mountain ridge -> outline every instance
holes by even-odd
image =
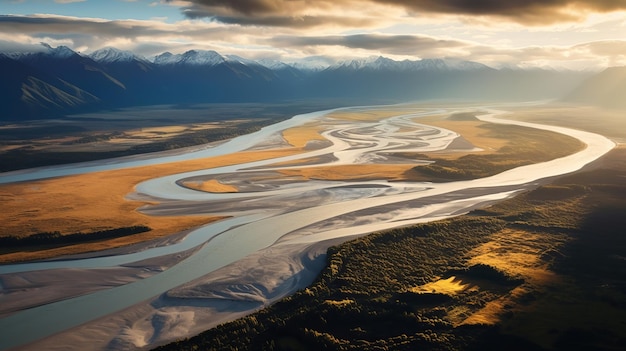
[[[579,86],[564,98],[564,101],[578,103],[590,104],[606,108],[621,109],[626,109],[626,66],[620,67],[610,67],[599,73],[588,78]]]
[[[95,51],[88,55],[92,59],[97,62],[103,62],[107,63],[118,62],[131,62],[136,60],[141,61],[149,62],[146,58],[136,55],[129,51],[124,51],[117,49],[113,47],[106,47]]]
[[[0,68],[0,74],[11,78],[1,82],[4,103],[0,108],[0,120],[38,119],[79,112],[159,104],[184,104],[226,102],[277,102],[298,99],[361,99],[365,102],[437,99],[527,100],[551,98],[561,98],[591,74],[582,72],[562,72],[547,70],[499,70],[480,63],[446,58],[398,61],[381,56],[347,61],[333,65],[308,69],[296,63],[291,64],[275,60],[254,60],[234,55],[225,55],[209,50],[190,50],[180,54],[165,52],[150,60],[130,52],[108,47],[93,52],[87,55],[76,52],[65,46],[54,48],[44,44],[41,51],[20,54],[4,53],[0,57],[4,63]]]

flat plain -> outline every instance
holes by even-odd
[[[295,319],[311,320],[307,313],[324,315],[323,319],[345,318],[361,320],[352,312],[383,308],[385,325],[394,328],[395,322],[407,323],[405,319],[397,319],[388,303],[400,301],[403,308],[415,311],[410,317],[431,322],[417,324],[414,337],[371,332],[367,341],[373,345],[395,347],[401,345],[421,345],[427,337],[439,345],[455,347],[459,329],[468,338],[477,335],[467,331],[466,326],[497,327],[516,324],[517,319],[506,319],[512,309],[522,311],[520,302],[559,281],[552,257],[571,241],[566,232],[577,228],[572,220],[587,213],[585,184],[545,186],[538,191],[503,203],[503,210],[493,207],[460,219],[434,223],[432,229],[427,225],[377,234],[329,251],[328,267],[321,273],[320,281],[331,275],[331,295],[325,295],[328,287],[313,286],[271,309],[262,329],[236,323],[248,323],[250,318],[234,323],[235,330],[262,331],[259,335],[245,333],[240,346],[269,344],[306,345],[339,348],[357,345],[366,350],[369,344],[355,342],[352,338],[361,338],[368,330],[366,321],[361,330],[336,331],[334,323],[301,329],[294,321],[293,330],[275,329],[272,323],[285,323],[291,319],[281,314],[281,308],[306,313]],[[160,199],[137,197],[135,185],[156,177],[259,160],[270,160],[320,149],[330,144],[319,124],[310,123],[281,132],[282,142],[271,141],[268,146],[215,157],[0,185],[0,194],[6,209],[1,218],[6,225],[2,236],[25,237],[40,233],[57,232],[64,235],[138,226],[151,228],[148,232],[104,240],[92,240],[70,245],[33,245],[26,247],[5,247],[0,259],[4,262],[22,261],[122,247],[167,236],[224,218],[199,215],[154,216],[144,214],[143,207],[159,205]],[[415,116],[414,121],[456,132],[459,136],[445,150],[425,153],[393,152],[385,154],[387,162],[343,165],[324,165],[328,158],[321,157],[274,164],[297,166],[264,174],[260,182],[278,182],[284,178],[297,182],[328,181],[451,182],[489,176],[519,166],[546,161],[579,151],[584,147],[578,140],[552,132],[481,122],[474,117],[484,112],[480,107],[470,108],[461,115],[444,113]],[[415,112],[416,107],[375,108],[365,113],[343,111],[329,115],[334,124],[369,123],[401,113]],[[246,192],[222,177],[184,180],[181,185],[191,189],[216,194]],[[545,106],[540,109],[515,110],[515,118],[525,120],[546,120],[551,108]],[[211,333],[172,347],[183,348],[220,344],[222,339]],[[364,260],[398,272],[381,275],[384,284],[356,274],[372,274]],[[406,246],[427,248],[416,256],[395,257]],[[566,108],[554,107],[554,123],[569,126],[569,120],[562,117]],[[311,310],[284,304],[293,299],[328,310]],[[145,131],[178,133],[187,127],[170,125]],[[539,228],[557,228],[563,233],[546,238]],[[220,329],[235,344],[241,342],[230,334],[227,326]],[[381,258],[404,263],[394,268]],[[422,238],[422,230],[435,233],[433,238]],[[550,341],[532,340],[532,344],[550,345]],[[366,248],[352,249],[361,242],[366,242]],[[611,160],[620,159],[624,154],[618,152]],[[528,336],[517,326],[514,332]],[[348,268],[353,264],[367,269]],[[435,331],[426,337],[426,330]]]
[[[91,232],[144,225],[152,230],[145,233],[107,240],[90,241],[72,245],[38,245],[27,247],[3,247],[0,262],[15,262],[120,247],[184,231],[220,219],[220,217],[192,216],[165,217],[144,215],[137,209],[150,202],[127,198],[133,193],[135,185],[151,178],[189,171],[275,158],[305,151],[310,142],[324,142],[318,125],[311,123],[285,130],[282,134],[285,141],[284,147],[267,150],[253,150],[218,157],[127,169],[107,171],[20,183],[0,185],[0,193],[4,209],[0,217],[4,224],[0,236],[24,237],[41,233],[58,232],[62,235]],[[523,164],[540,161],[573,152],[579,147],[576,141],[553,133],[499,126],[499,131],[489,130],[489,124],[475,120],[457,120],[445,114],[415,119],[422,123],[448,128],[462,135],[473,147],[434,153],[430,155],[400,155],[395,163],[379,164],[364,164],[294,168],[278,171],[277,176],[297,177],[303,180],[378,180],[447,181],[446,174],[425,173],[414,164],[418,159],[440,158],[452,163],[447,166],[447,172],[454,173],[463,165],[462,156],[477,155],[478,159],[470,160],[474,164],[481,159],[481,177],[496,163],[491,173]],[[379,108],[366,112],[337,112],[328,116],[339,123],[359,121],[369,122],[395,115],[412,112],[413,108],[400,108],[391,109]],[[234,192],[238,190],[213,179],[200,182],[186,182],[185,187],[210,192]],[[146,128],[143,133],[161,132],[159,139],[175,139],[178,133],[189,130],[189,126],[163,126]],[[519,146],[533,144],[531,152],[540,150],[544,152],[525,159],[519,155],[529,152]],[[516,161],[504,163],[498,159],[490,161],[489,156],[498,155],[498,150],[510,150],[501,157]],[[546,154],[544,150],[560,150],[558,154]],[[123,135],[135,134],[138,129],[132,129]],[[468,173],[465,178],[479,176]]]

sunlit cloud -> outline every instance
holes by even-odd
[[[371,0],[367,1],[345,0],[295,0],[191,0],[189,5],[183,7],[183,13],[192,18],[205,17],[226,23],[237,23],[245,25],[310,26],[333,23],[340,23],[342,17],[354,20],[360,17],[367,17],[366,12],[375,7],[379,12],[383,7],[403,10],[407,16],[424,16],[424,14],[448,14],[481,18],[495,18],[528,25],[541,25],[584,20],[589,14],[626,10],[626,2],[618,0],[523,0],[489,1],[429,0]],[[341,16],[346,11],[353,11],[360,8],[361,15]]]
[[[395,59],[412,59],[446,57],[480,62],[494,67],[507,66],[538,67],[549,66],[569,68],[599,68],[604,66],[625,64],[626,36],[623,18],[615,15],[591,16],[583,22],[542,28],[530,27],[521,29],[519,24],[507,24],[500,27],[474,27],[446,17],[431,18],[423,24],[414,25],[411,17],[405,17],[396,9],[392,9],[391,16],[376,26],[374,21],[366,25],[367,21],[361,22],[365,27],[336,27],[323,25],[309,28],[233,24],[200,19],[189,19],[171,23],[159,19],[145,20],[115,20],[42,14],[24,16],[0,15],[0,52],[19,52],[38,47],[41,41],[54,46],[64,45],[85,53],[109,46],[132,51],[147,58],[167,51],[178,53],[193,49],[215,50],[223,54],[233,54],[250,58],[271,58],[291,62],[313,56],[324,62],[334,62],[356,58],[381,55]],[[324,11],[323,6],[318,4],[316,11]]]
[[[382,52],[395,55],[410,55],[417,56],[436,57],[445,52],[446,49],[454,49],[469,46],[461,41],[440,39],[425,36],[407,35],[358,34],[354,35],[314,36],[279,36],[269,39],[269,42],[277,46],[290,47],[336,46],[339,46],[352,49],[363,49],[378,52]]]
[[[105,46],[113,46],[117,43],[124,42],[128,43],[126,48],[130,49],[131,44],[161,43],[160,48],[184,46],[183,43],[201,45],[208,41],[214,41],[229,40],[253,30],[249,29],[234,30],[223,25],[208,23],[194,23],[190,21],[182,21],[175,24],[171,24],[158,21],[122,20],[112,21],[108,20],[49,15],[34,15],[32,16],[0,16],[0,32],[10,37],[14,35],[27,35],[33,39],[28,41],[40,42],[50,38],[64,38],[69,41],[70,47],[85,46],[92,50]],[[145,52],[141,54],[154,54]]]
[[[316,28],[320,27],[349,28],[369,28],[393,23],[408,14],[403,8],[370,2],[364,5],[364,1],[350,0],[332,1],[324,0],[272,1],[221,1],[191,1],[185,6],[180,7],[183,14],[189,18],[204,18],[223,23],[251,26],[267,26],[289,28]]]

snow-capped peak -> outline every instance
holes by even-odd
[[[256,62],[259,62],[257,63],[263,66],[272,70],[277,70],[291,68],[293,67],[281,61],[276,60],[272,59],[262,59]]]
[[[146,61],[145,59],[136,55],[129,51],[123,51],[115,48],[109,47],[105,47],[107,48],[100,49],[93,52],[89,55],[92,59],[98,62],[103,62],[107,63],[116,62],[129,62],[137,60],[142,61]]]
[[[381,56],[369,56],[371,57],[351,60],[341,62],[331,67],[336,68],[344,68],[357,70],[366,68],[375,69],[386,68],[396,61],[389,59],[385,58]]]
[[[333,67],[334,61],[326,57],[322,56],[312,56],[293,61],[287,63],[288,65],[302,71],[313,72],[321,71],[330,67]]]
[[[178,62],[174,59],[175,57],[176,56],[169,52],[164,52],[154,57],[153,62],[156,64],[172,64]]]
[[[218,53],[211,50],[207,51],[191,50],[181,54],[173,54],[166,52],[155,57],[154,63],[162,65],[175,64],[199,65],[210,66],[217,65],[226,62],[226,59]]]
[[[335,69],[341,68],[345,69],[358,70],[366,69],[371,70],[409,71],[419,71],[423,70],[432,71],[463,71],[484,69],[489,67],[482,64],[474,62],[452,59],[425,59],[414,61],[409,60],[397,61],[381,56],[373,56],[367,58],[341,62],[331,67]]]
[[[226,61],[232,62],[239,63],[250,66],[251,65],[260,65],[260,63],[251,59],[244,58],[240,56],[236,55],[227,55],[224,57]]]
[[[65,46],[59,46],[55,48],[52,48],[49,44],[45,43],[41,43],[42,47],[43,45],[47,50],[44,52],[48,55],[58,58],[67,58],[77,54],[76,52]]]
[[[464,71],[485,69],[489,67],[482,64],[470,61],[466,61],[455,59],[444,59],[439,58],[435,59],[423,59],[419,61],[414,61],[419,65],[420,69],[440,70],[453,71]]]

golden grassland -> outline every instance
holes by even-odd
[[[317,164],[321,162],[323,162],[323,158],[318,156],[314,157],[309,157],[288,161],[274,163],[268,166],[273,167],[299,166]]]
[[[463,281],[453,276],[446,279],[441,279],[416,287],[408,289],[410,291],[416,293],[429,293],[440,294],[453,295],[471,288],[471,284],[467,283],[463,283]]]
[[[477,148],[482,149],[479,151],[473,151],[472,154],[491,154],[496,152],[507,144],[510,141],[501,137],[494,137],[487,129],[482,128],[489,123],[478,121],[454,121],[437,118],[416,119],[416,122],[451,130],[459,134]],[[433,153],[437,158],[455,159],[467,154],[467,152],[451,151],[444,150]]]
[[[300,152],[299,149],[290,148],[270,151],[252,151],[210,158],[126,169],[92,173],[14,184],[0,185],[0,199],[3,209],[0,213],[0,220],[3,224],[0,235],[21,237],[42,232],[60,231],[63,235],[79,232],[92,232],[98,230],[141,225],[151,227],[151,231],[122,238],[53,248],[45,248],[11,252],[0,255],[0,262],[10,262],[46,258],[73,253],[88,252],[123,246],[171,234],[208,223],[220,219],[213,217],[189,216],[169,217],[147,216],[136,210],[147,202],[126,200],[126,196],[134,191],[134,186],[141,182],[155,177],[195,170],[273,158]]]
[[[467,262],[468,266],[481,265],[495,267],[509,276],[522,278],[526,284],[515,287],[508,292],[488,302],[479,309],[474,311],[457,323],[457,325],[497,325],[504,314],[517,307],[524,296],[542,291],[544,287],[557,284],[560,279],[556,273],[552,271],[542,255],[546,251],[556,249],[565,242],[566,238],[562,235],[556,235],[547,238],[544,233],[538,233],[528,230],[522,230],[515,228],[506,228],[491,236],[490,240],[476,247],[468,254],[469,258]]]
[[[416,108],[406,107],[391,108],[385,107],[378,109],[372,109],[352,111],[337,111],[329,114],[326,116],[332,119],[349,121],[358,122],[356,121],[366,122],[377,121],[386,118],[403,114],[414,113],[416,112]]]
[[[186,126],[174,125],[176,126],[169,126],[153,127],[143,128],[127,131],[123,134],[128,137],[151,138],[168,138],[179,134],[190,129]],[[213,125],[209,127],[214,127]]]
[[[295,147],[303,148],[307,146],[308,142],[315,140],[325,141],[326,139],[320,135],[321,129],[319,125],[315,124],[306,124],[306,125],[290,128],[286,130],[282,133],[284,139],[291,145]]]
[[[181,184],[185,187],[196,190],[213,193],[232,193],[240,191],[236,186],[221,183],[221,182],[215,179],[211,179],[204,181],[186,181]]]
[[[151,231],[122,238],[58,247],[13,251],[0,255],[0,262],[36,259],[72,253],[85,252],[123,246],[195,227],[217,219],[204,217],[153,217],[144,215],[136,210],[146,202],[128,200],[124,197],[133,192],[135,184],[159,176],[265,159],[270,159],[302,152],[310,140],[325,140],[320,134],[321,127],[316,123],[284,130],[283,137],[292,147],[261,151],[252,151],[205,159],[64,177],[16,184],[0,185],[0,199],[3,209],[0,220],[3,224],[0,236],[14,236],[21,237],[43,232],[58,232],[67,234],[141,225],[151,227]],[[416,173],[415,164],[355,165],[305,167],[298,169],[281,170],[279,174],[305,179],[336,180],[425,180],[423,176]],[[495,135],[484,128],[485,123],[476,121],[447,121],[444,114],[424,118],[420,118],[418,122],[442,127],[456,131],[486,154],[493,154],[513,141],[505,135]],[[384,109],[333,113],[332,118],[349,121],[372,121],[403,113],[415,112],[415,109],[393,109]],[[200,182],[188,182],[183,185],[194,189],[211,192],[237,192],[237,187],[210,180]],[[172,127],[147,128],[148,133],[178,133],[183,129]],[[450,158],[456,158],[468,154],[468,152],[456,152]],[[436,157],[447,158],[440,153]],[[209,126],[203,125],[197,128],[205,128]]]
[[[283,170],[280,173],[291,176],[298,176],[308,179],[333,180],[366,180],[373,179],[396,180],[425,180],[414,172],[415,164],[391,164],[385,165],[363,164],[361,165],[324,166],[297,169]],[[476,155],[484,155],[496,153],[502,148],[512,142],[503,135],[497,135],[484,127],[490,124],[479,121],[462,121],[446,120],[447,115],[433,115],[422,118],[415,118],[416,122],[437,127],[448,129],[456,132],[481,151],[453,150],[446,150],[429,153],[433,157],[452,160],[457,159],[470,153]],[[318,129],[313,126],[304,126],[287,130],[284,135],[291,145],[302,147],[306,144],[306,140],[324,140],[319,134]],[[353,121],[371,121],[395,115],[399,112],[395,110],[376,110],[368,113],[354,112],[336,112],[330,115],[335,118]],[[307,164],[316,160],[300,160],[276,164],[276,166],[292,166],[300,164]]]
[[[294,176],[301,177],[305,179],[328,180],[334,181],[347,180],[408,180],[412,177],[410,175],[415,164],[356,164],[352,165],[344,165],[309,167],[297,169],[291,169],[279,170],[278,172],[286,176]]]
[[[305,179],[330,180],[394,180],[399,181],[416,179],[414,170],[415,164],[357,164],[351,165],[309,167],[299,169],[279,170],[282,175],[301,177]],[[435,115],[418,121],[426,124],[453,130],[462,135],[475,146],[480,148],[484,151],[471,153],[481,154],[494,153],[509,142],[506,138],[489,136],[489,131],[480,127],[488,124],[480,121],[449,121],[442,119],[448,115]],[[326,140],[320,134],[320,126],[316,124],[309,124],[285,130],[282,135],[291,146],[302,148],[311,140]],[[371,112],[336,112],[330,115],[334,118],[352,121],[368,121],[377,120],[398,114],[398,110],[376,110]],[[208,184],[184,184],[187,186],[199,190],[214,192],[234,192],[237,188],[226,186],[214,180],[210,180]],[[456,158],[466,155],[469,151],[455,152],[440,151],[435,153],[436,157],[447,158]],[[317,159],[304,159],[274,164],[277,166],[292,166],[317,162]],[[408,113],[410,110],[402,111]]]

